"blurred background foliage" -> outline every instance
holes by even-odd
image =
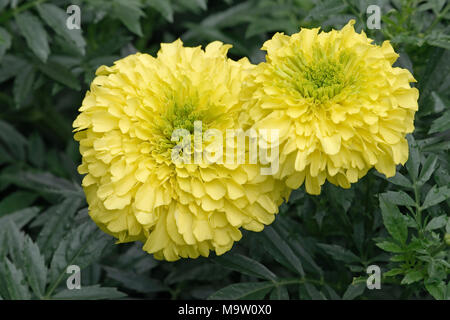
[[[115,298],[192,299],[450,299],[449,272],[450,268],[449,169],[450,125],[450,38],[449,34],[450,4],[444,0],[336,0],[324,1],[302,0],[223,0],[62,0],[46,1],[0,0],[0,299],[98,299]],[[327,184],[320,196],[307,195],[302,188],[294,192],[288,203],[282,205],[276,222],[261,233],[245,232],[243,239],[229,252],[222,256],[179,261],[174,263],[157,261],[141,250],[141,244],[114,245],[114,240],[97,229],[88,216],[87,207],[76,168],[80,161],[77,144],[73,141],[71,124],[97,67],[138,51],[155,55],[162,42],[170,42],[180,37],[189,46],[204,45],[215,39],[234,45],[229,54],[233,58],[248,56],[253,63],[264,61],[261,45],[276,32],[295,33],[302,27],[341,28],[350,19],[356,19],[356,30],[363,30],[379,44],[384,40],[391,40],[400,57],[395,65],[410,69],[415,76],[420,93],[419,110],[416,116],[416,131],[410,137],[410,159],[394,178],[386,179],[373,171],[347,191]],[[67,266],[74,264],[81,267],[82,290],[66,290]],[[381,290],[366,289],[367,267],[374,264],[380,266],[382,273]],[[373,4],[380,5],[382,15],[381,30],[366,28],[367,7]],[[67,7],[73,3],[81,8],[81,30],[66,29]]]

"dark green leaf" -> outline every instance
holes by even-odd
[[[1,61],[0,66],[0,83],[6,81],[22,72],[23,68],[27,65],[27,62],[21,58],[7,54],[6,54]]]
[[[376,245],[380,248],[386,251],[396,253],[400,253],[404,251],[399,245],[393,242],[389,241],[381,241],[383,242],[378,242]]]
[[[412,182],[407,178],[400,173],[398,171],[395,176],[388,179],[387,180],[392,183],[406,188],[412,189],[413,187]]]
[[[341,261],[348,263],[356,263],[360,262],[360,258],[353,253],[353,252],[338,245],[318,244],[316,244],[336,260]]]
[[[426,196],[424,202],[422,206],[422,209],[426,209],[433,206],[438,204],[443,201],[447,200],[450,196],[450,188],[446,186],[438,187],[435,184],[429,191]]]
[[[380,195],[379,201],[384,223],[386,228],[393,238],[397,240],[401,243],[405,243],[408,235],[408,233],[406,221],[396,205],[389,202],[384,196],[385,195]]]
[[[216,292],[207,298],[210,300],[258,300],[264,298],[267,293],[273,288],[274,283],[265,281],[267,282],[254,282],[233,284],[226,287]]]
[[[36,216],[40,210],[39,208],[35,207],[29,207],[31,208],[26,208],[6,215],[1,218],[0,219],[0,230],[2,225],[7,225],[7,221],[11,220],[19,229],[23,227],[24,226]]]
[[[304,286],[308,294],[311,298],[313,300],[326,300],[326,299],[325,295],[321,292],[317,290],[317,288],[313,285],[309,283],[305,282],[307,283],[304,283]]]
[[[344,300],[353,300],[364,293],[366,287],[366,283],[365,282],[363,283],[351,284],[347,289],[344,294],[342,298]]]
[[[247,275],[254,276],[268,280],[274,280],[278,277],[273,273],[262,264],[252,259],[239,254],[231,254],[229,253],[222,256],[216,258],[215,261],[224,266],[233,270],[235,270]]]
[[[66,23],[68,15],[65,11],[52,4],[48,3],[42,3],[37,6],[38,13],[45,22],[59,35],[67,41],[74,44],[81,54],[84,55],[86,43],[81,33],[81,29],[71,29],[67,28]]]
[[[296,256],[292,250],[279,234],[271,227],[266,227],[263,232],[263,237],[265,245],[265,248],[269,254],[270,254],[277,260],[282,264],[296,271],[299,275],[304,276],[304,271],[300,259]]]
[[[0,27],[0,61],[1,61],[4,55],[9,48],[10,48],[11,44],[12,37],[11,36],[4,28]]]
[[[52,297],[53,299],[62,300],[92,300],[113,299],[117,299],[125,297],[127,295],[114,288],[104,287],[100,287],[98,284],[93,286],[86,286],[79,289],[74,289],[72,290],[66,289],[59,292]]]
[[[430,155],[426,160],[421,170],[418,181],[419,185],[422,185],[428,181],[435,170],[436,170],[438,157],[435,155]]]
[[[32,297],[25,282],[23,274],[9,259],[6,259],[0,263],[1,264],[0,268],[3,269],[0,273],[2,276],[0,280],[3,284],[1,286],[6,288],[10,299],[15,300],[28,300]]]
[[[273,300],[289,300],[289,294],[287,288],[284,286],[276,286],[272,291],[270,295],[270,299]]]
[[[34,67],[30,65],[26,65],[20,73],[16,77],[14,81],[13,93],[14,95],[14,101],[17,108],[21,108],[24,104],[29,95],[32,93],[33,86],[36,73]]]
[[[447,130],[450,130],[450,110],[448,110],[442,114],[442,116],[433,121],[432,125],[429,132],[430,134],[439,132],[443,132]]]
[[[8,248],[8,252],[12,259],[12,262],[20,266],[24,263],[23,251],[25,243],[25,234],[19,230],[12,220],[8,219],[6,226],[5,224]]]
[[[421,271],[417,270],[414,270],[407,273],[401,282],[401,284],[410,284],[421,280],[422,278],[423,280],[423,275]]]
[[[20,210],[25,208],[31,205],[35,200],[38,196],[37,194],[25,191],[17,191],[4,198],[0,201],[0,217],[4,216],[12,212]]]
[[[61,241],[52,258],[50,272],[50,280],[51,286],[49,290],[51,292],[60,282],[65,276],[67,267],[70,265],[76,265],[80,267],[80,269],[86,267],[99,258],[107,245],[112,243],[110,238],[97,227],[92,221],[89,221],[80,225],[74,229]]]
[[[29,11],[26,11],[17,15],[16,16],[16,23],[21,33],[25,38],[27,43],[30,48],[36,55],[41,61],[46,62],[48,56],[50,51],[47,34],[40,20],[36,17]]]
[[[140,2],[133,0],[113,0],[113,11],[115,16],[117,16],[128,29],[139,36],[142,36],[142,31],[141,26],[139,20],[141,16],[144,16],[144,14],[140,8]]]
[[[24,255],[24,265],[23,270],[27,279],[28,283],[37,297],[43,297],[45,290],[47,278],[47,270],[44,257],[41,254],[38,246],[28,237],[25,241],[23,253]]]
[[[440,216],[432,218],[431,220],[427,225],[425,229],[429,231],[442,228],[447,225],[448,216],[449,215],[445,214]]]
[[[169,22],[173,22],[173,9],[171,4],[170,1],[164,0],[146,0],[145,3],[149,5],[159,12],[160,12],[163,17]]]
[[[75,198],[68,198],[59,204],[48,209],[51,213],[50,217],[46,222],[37,239],[37,243],[47,259],[52,255],[55,250],[61,243],[62,238],[65,236],[72,226],[73,217],[78,210],[81,204],[81,199]]]
[[[167,287],[162,284],[159,280],[152,279],[146,276],[137,274],[133,272],[120,270],[115,268],[107,267],[103,267],[107,272],[108,277],[117,281],[124,285],[126,288],[131,289],[138,292],[145,293],[165,291],[167,290]]]
[[[51,78],[75,90],[80,90],[80,84],[77,78],[64,66],[60,64],[50,60],[45,64],[39,64],[38,67],[42,72]]]
[[[446,300],[448,295],[447,292],[448,292],[447,287],[444,282],[434,282],[430,283],[426,283],[425,286],[427,290],[435,299],[440,300]]]
[[[415,202],[409,195],[402,191],[389,191],[387,192],[382,194],[387,201],[393,204],[397,205],[414,207],[416,205]]]

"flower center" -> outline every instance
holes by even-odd
[[[342,67],[341,65],[330,63],[327,61],[323,61],[306,67],[303,71],[303,75],[305,79],[309,81],[311,85],[317,89],[339,85],[343,82]]]
[[[194,133],[194,121],[203,121],[204,117],[204,111],[197,109],[192,102],[188,101],[184,103],[180,103],[176,101],[172,101],[154,124],[155,132],[155,139],[154,143],[155,147],[154,151],[155,151],[159,154],[165,154],[177,144],[177,141],[172,141],[172,135],[175,130],[180,129],[187,130],[192,136]],[[202,126],[202,131],[204,130]]]
[[[321,104],[333,98],[341,93],[346,88],[352,86],[355,82],[356,77],[353,71],[347,67],[352,64],[351,57],[348,53],[342,52],[333,55],[316,49],[313,53],[312,57],[308,59],[301,53],[286,58],[282,67],[274,70],[281,78],[281,83],[297,92],[304,98],[308,99],[317,104]]]

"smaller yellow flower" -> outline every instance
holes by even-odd
[[[397,164],[404,164],[408,158],[408,144],[404,136],[414,130],[414,115],[417,110],[418,90],[408,83],[416,81],[408,70],[392,66],[398,56],[388,41],[379,46],[372,43],[363,32],[355,33],[353,19],[341,31],[319,32],[319,29],[304,29],[290,37],[279,32],[261,48],[267,51],[266,62],[259,64],[245,89],[244,106],[247,112],[246,124],[257,129],[280,129],[280,169],[275,178],[284,180],[288,187],[295,189],[305,182],[307,193],[318,195],[325,180],[347,189],[373,167],[388,177],[395,175]]]

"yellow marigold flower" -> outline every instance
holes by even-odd
[[[185,129],[192,135],[196,121],[201,121],[203,131],[212,128],[224,132],[228,129],[241,127],[238,120],[242,108],[239,98],[242,82],[253,67],[247,59],[236,61],[227,58],[227,51],[231,46],[216,41],[208,45],[205,49],[184,47],[181,40],[168,44],[163,44],[156,58],[146,54],[138,53],[119,60],[111,67],[103,66],[99,68],[74,122],[75,138],[80,144],[82,162],[78,171],[85,176],[82,183],[89,206],[90,216],[102,230],[118,238],[118,243],[139,240],[145,242],[143,249],[158,258],[172,261],[184,257],[208,256],[210,249],[220,255],[231,249],[233,243],[241,238],[241,227],[248,230],[259,231],[272,222],[282,200],[282,191],[286,189],[282,183],[274,181],[273,177],[261,175],[257,164],[243,164],[209,163],[204,159],[200,162],[190,164],[172,160],[172,153],[177,143],[172,140],[174,129]],[[206,138],[200,147],[205,148],[215,142]]]
[[[354,21],[350,21],[342,30],[319,33],[319,29],[304,29],[291,36],[277,33],[261,47],[267,51],[266,62],[257,65],[251,84],[245,90],[245,106],[248,114],[247,123],[255,128],[280,128],[280,169],[276,175],[276,179],[283,179],[290,188],[295,189],[305,182],[307,193],[319,194],[326,179],[336,185],[346,188],[364,176],[372,166],[388,177],[395,175],[397,163],[404,164],[408,157],[408,145],[404,135],[413,131],[414,115],[418,108],[418,90],[409,86],[415,80],[408,70],[392,66],[398,56],[387,40],[380,46],[371,43],[364,32],[356,33],[353,27]]]

